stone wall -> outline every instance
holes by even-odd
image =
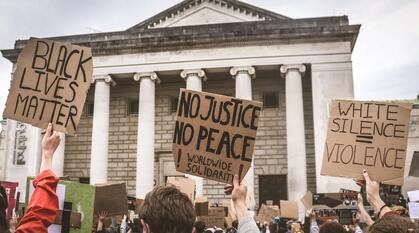
[[[277,72],[257,70],[257,77],[253,81],[253,99],[262,101],[264,92],[279,92],[279,108],[266,108],[262,111],[255,148],[255,191],[256,204],[258,199],[258,175],[286,175],[287,171],[286,123],[285,118],[285,80],[280,77],[279,68]],[[117,86],[111,88],[109,144],[108,182],[126,182],[129,195],[135,195],[137,132],[138,115],[128,115],[128,105],[131,100],[138,100],[138,84],[133,81],[117,81]],[[156,155],[155,164],[155,184],[164,184],[165,176],[182,175],[175,170],[171,152],[172,144],[172,133],[174,128],[175,114],[171,110],[171,98],[178,96],[178,89],[185,86],[185,82],[179,77],[165,77],[161,84],[156,85],[156,100],[155,151]],[[83,114],[78,131],[78,136],[66,138],[66,152],[64,174],[70,176],[75,180],[79,177],[88,177],[89,173],[92,118]],[[315,192],[315,177],[314,152],[311,93],[311,86],[310,77],[306,76],[303,81],[306,134],[307,166],[309,189]],[[227,72],[208,74],[208,79],[203,85],[203,90],[220,94],[234,95],[234,81]],[[226,198],[223,192],[223,184],[204,179],[204,194],[212,201],[221,201]],[[93,87],[89,94],[88,101],[93,101]]]

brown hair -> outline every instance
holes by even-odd
[[[327,222],[322,225],[321,225],[319,233],[347,233],[347,232],[343,226],[339,223],[332,221],[328,221],[330,222]]]
[[[177,189],[173,187],[156,187],[155,189],[147,194],[139,215],[149,227],[152,233],[191,233],[192,231],[196,216],[193,205],[188,196]]]
[[[376,221],[369,229],[368,233],[417,233],[419,232],[417,224],[414,223],[410,221],[410,219],[396,215],[392,215],[388,216],[385,216]]]

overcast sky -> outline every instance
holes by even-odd
[[[419,93],[419,0],[281,0],[243,0],[248,3],[294,18],[344,15],[348,15],[351,24],[363,24],[352,56],[355,91],[355,98],[360,99],[414,99]],[[78,0],[67,1],[63,0],[39,0],[35,1],[23,0],[0,0],[0,49],[13,48],[15,39],[26,39],[32,36],[37,37],[43,37],[90,33],[96,30],[104,32],[124,30],[142,21],[181,1],[179,0]],[[0,114],[3,111],[8,92],[12,64],[1,56],[0,61]]]

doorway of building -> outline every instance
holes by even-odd
[[[266,203],[267,200],[272,200],[274,205],[279,205],[280,200],[287,200],[288,198],[287,183],[287,176],[285,175],[259,175],[259,207],[260,207],[262,203]]]

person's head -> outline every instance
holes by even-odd
[[[419,232],[418,225],[410,221],[410,219],[396,215],[392,215],[390,216],[385,216],[376,221],[374,224],[370,226],[368,232],[371,233],[417,233]]]
[[[195,232],[198,233],[203,233],[205,229],[206,225],[205,222],[204,222],[200,220],[196,221],[194,225],[195,229]]]
[[[339,223],[334,221],[329,221],[321,225],[319,233],[346,233],[346,231],[344,227]]]
[[[153,191],[149,192],[146,196],[145,200],[139,215],[143,226],[144,233],[187,233],[192,232],[196,216],[194,207],[188,196],[177,189],[173,187],[156,187]]]

